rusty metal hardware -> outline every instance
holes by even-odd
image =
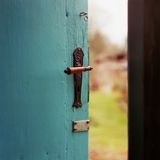
[[[88,71],[91,71],[93,68],[90,66],[86,67],[68,67],[64,72],[67,74],[73,74],[80,73]]]
[[[88,21],[88,13],[84,12],[82,12],[81,11],[80,16],[85,18],[83,19],[86,21]]]
[[[89,130],[90,122],[89,120],[82,120],[78,121],[73,121],[72,124],[72,130],[74,133],[81,132],[85,132]]]
[[[63,71],[67,74],[74,74],[74,100],[73,107],[74,107],[78,108],[82,106],[81,98],[81,94],[82,80],[82,72],[89,71],[93,69],[93,68],[89,66],[87,67],[83,67],[83,60],[84,54],[82,49],[80,48],[78,48],[74,50],[73,55],[73,67],[68,67]]]

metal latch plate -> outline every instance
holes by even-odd
[[[73,128],[73,132],[76,132],[74,133],[79,132],[84,132],[89,130],[89,125],[90,121],[88,120],[81,120],[79,121],[74,121],[72,122]]]

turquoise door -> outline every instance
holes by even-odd
[[[74,99],[74,84],[73,75],[68,75],[64,73],[64,68],[73,66],[72,55],[73,51],[78,47],[82,48],[84,52],[84,66],[88,65],[87,34],[87,22],[84,18],[79,16],[81,12],[87,12],[87,0],[0,0],[0,160],[88,160],[88,132],[82,132],[72,133],[72,122],[79,120],[88,120],[88,73],[83,73],[81,100],[82,100],[82,108],[76,108],[72,107]]]

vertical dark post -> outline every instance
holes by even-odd
[[[129,160],[150,160],[159,159],[160,145],[160,17],[159,19],[160,11],[160,1],[156,0],[129,0],[129,37],[128,42],[129,46]]]
[[[144,159],[143,154],[143,130],[144,126],[143,117],[144,110],[143,97],[143,80],[144,82],[143,75],[143,70],[144,56],[143,43],[144,45],[143,38],[144,31],[143,28],[144,21],[143,4],[143,0],[129,0],[129,25],[128,30],[129,28],[128,39],[129,63],[129,160],[142,160]]]
[[[145,9],[144,16],[144,53],[145,51],[144,58],[144,80],[145,78],[144,85],[144,100],[145,112],[144,110],[145,116],[145,160],[149,160],[160,159],[160,1],[156,0],[145,0],[145,4],[144,5]]]

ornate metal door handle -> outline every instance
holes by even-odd
[[[74,74],[74,100],[73,107],[74,107],[78,108],[82,106],[81,98],[81,94],[82,78],[82,72],[89,71],[93,69],[91,66],[85,67],[83,67],[83,60],[84,54],[82,49],[81,48],[77,48],[77,50],[76,48],[73,54],[73,67],[68,67],[63,71],[67,74]]]

